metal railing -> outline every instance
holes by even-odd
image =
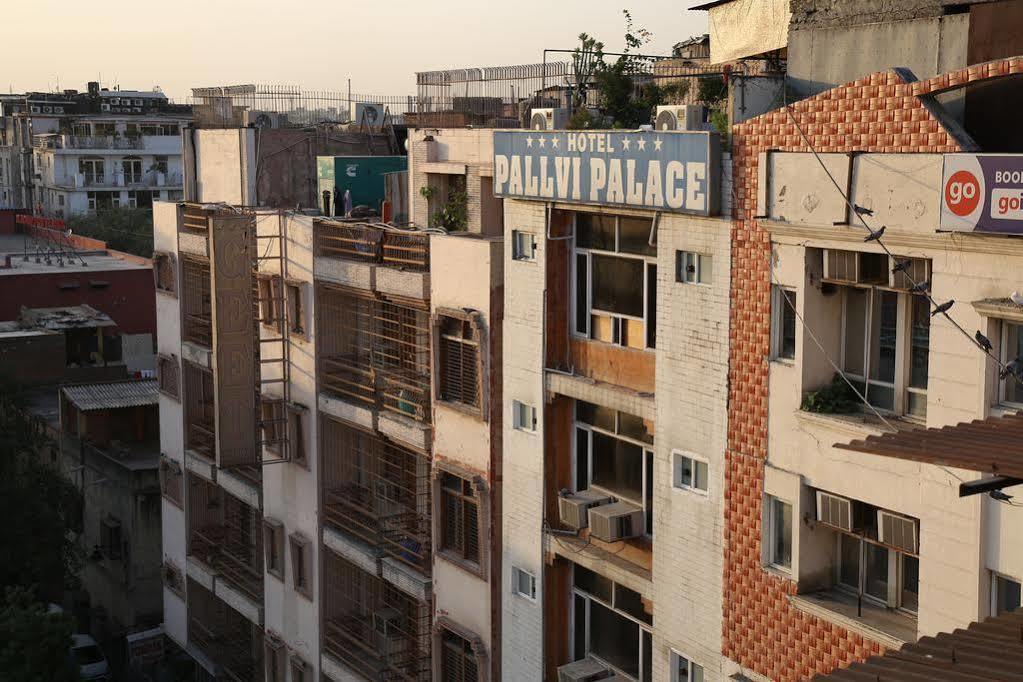
[[[210,263],[206,259],[184,255],[181,259],[182,277],[181,296],[184,326],[183,339],[208,348],[212,347],[212,289]]]
[[[324,356],[321,360],[320,382],[325,390],[368,407],[385,410],[421,422],[430,422],[429,374],[394,371],[373,367],[369,356],[354,357],[350,356]]]
[[[188,616],[188,641],[196,646],[219,667],[227,678],[236,682],[260,682],[264,679],[262,630],[251,623],[240,614],[215,596],[199,583],[189,578],[187,584]]]
[[[370,223],[317,220],[315,224],[316,255],[383,264],[417,272],[429,271],[429,236],[424,232],[405,230]]]

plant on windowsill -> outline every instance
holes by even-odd
[[[468,195],[464,190],[454,189],[448,191],[448,196],[446,204],[430,216],[430,226],[442,228],[451,231],[464,231],[467,227],[467,213]],[[432,187],[421,187],[420,194],[429,201],[436,195],[436,189]]]
[[[801,410],[813,413],[830,414],[846,414],[858,411],[860,403],[858,398],[851,388],[837,372],[833,377],[830,384],[820,389],[806,393],[803,397],[801,405]]]

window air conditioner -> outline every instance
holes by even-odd
[[[276,112],[271,112],[256,110],[246,110],[244,113],[244,124],[255,128],[270,129],[280,128],[282,123],[286,121],[286,117]]]
[[[537,108],[532,110],[530,120],[530,128],[534,130],[552,130],[565,129],[568,123],[569,117],[568,109],[564,108]]]
[[[641,535],[644,530],[644,514],[641,508],[631,503],[619,501],[615,503],[589,509],[588,516],[592,536],[605,542],[614,542]]]
[[[373,617],[373,625],[378,653],[384,658],[400,652],[406,643],[400,630],[400,612],[393,608],[387,608],[374,612]]]
[[[591,658],[586,658],[558,667],[558,682],[593,682],[599,680],[605,680],[612,674],[606,666]]]
[[[110,108],[110,104],[106,103],[101,103],[100,106],[100,110],[105,112],[109,112],[111,107]]]
[[[560,496],[558,502],[560,522],[571,529],[578,530],[588,526],[588,510],[594,507],[611,503],[612,499],[609,495],[592,490],[586,489],[581,491]]]
[[[52,109],[53,113],[58,114],[63,114],[64,112],[64,107],[62,106],[54,106]]]
[[[826,249],[824,255],[824,280],[853,283],[857,282],[858,264],[857,252],[831,249]]]
[[[355,106],[355,118],[354,123],[360,125],[364,124],[371,129],[382,127],[384,120],[384,107],[382,103],[362,102],[358,102]]]
[[[141,113],[142,111],[141,107],[133,107],[132,110],[135,113]]]
[[[685,131],[700,131],[706,129],[707,109],[704,105],[691,104],[687,105],[676,105],[660,106],[656,107],[655,130],[674,131],[678,130]]]
[[[140,107],[143,105],[143,100],[139,98],[135,98],[137,99],[134,99],[134,105]]]
[[[53,109],[52,106],[43,106],[42,109],[43,113],[53,113]]]
[[[850,500],[821,491],[816,491],[817,507],[817,520],[837,528],[851,532],[853,524],[852,511],[852,504]]]
[[[877,514],[878,538],[882,543],[892,546],[912,554],[918,554],[918,541],[917,522],[913,519],[882,510],[878,510]]]
[[[39,106],[35,105],[31,105],[30,108],[30,113],[38,114],[41,111]]]
[[[110,104],[115,105],[119,105],[120,103],[120,98],[116,97],[114,97],[109,100]]]

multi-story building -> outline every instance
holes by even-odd
[[[16,97],[6,96],[0,103],[0,206],[31,209],[41,214],[59,218],[107,208],[151,206],[154,200],[180,200],[183,186],[181,162],[181,130],[191,119],[191,107],[172,104],[161,91],[103,90],[93,81],[84,94],[70,89],[61,93],[31,93]]]

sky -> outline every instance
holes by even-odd
[[[673,43],[706,31],[706,13],[685,10],[697,0],[617,0],[535,0],[531,2],[499,0],[382,0],[290,2],[283,0],[176,0],[167,3],[120,0],[37,0],[5,7],[4,54],[12,58],[0,68],[0,91],[84,89],[87,81],[100,79],[104,87],[145,90],[157,85],[177,101],[189,95],[192,87],[247,83],[287,84],[315,90],[345,90],[350,77],[354,94],[414,95],[416,71],[542,62],[544,48],[571,50],[584,30],[605,43],[607,52],[623,48],[623,7],[631,8],[636,26],[650,30],[655,38],[643,51],[648,54],[670,54]]]

